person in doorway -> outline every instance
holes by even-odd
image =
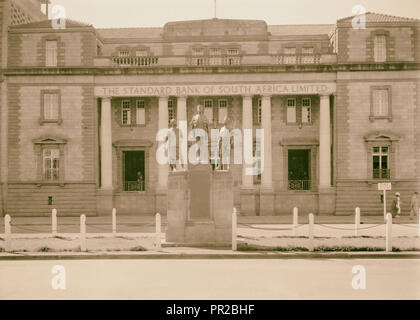
[[[401,203],[400,194],[398,191],[396,194],[395,192],[395,197],[392,203],[392,217],[400,217],[401,213]]]
[[[139,191],[144,191],[144,181],[143,176],[140,170],[139,172],[138,170],[137,175],[137,182]]]
[[[414,192],[412,197],[411,200],[410,218],[410,220],[413,220],[415,216],[416,217],[417,217],[419,213],[418,196],[418,191]]]

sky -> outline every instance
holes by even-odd
[[[232,19],[258,19],[265,20],[269,25],[284,24],[333,24],[338,19],[354,15],[351,9],[357,5],[362,5],[368,11],[420,19],[420,0],[290,0],[217,0],[217,17]],[[67,18],[91,24],[98,28],[151,27],[161,27],[167,22],[172,21],[205,19],[214,18],[214,0],[52,0],[52,5],[62,5],[66,10]]]

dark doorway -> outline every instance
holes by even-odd
[[[123,187],[124,191],[145,191],[145,151],[126,151],[123,153],[124,157],[124,175]]]
[[[310,167],[310,150],[303,149],[305,150],[288,150],[288,185],[289,190],[311,190]]]

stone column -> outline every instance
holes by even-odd
[[[158,108],[158,130],[167,129],[168,127],[168,97],[159,97]],[[158,164],[158,190],[161,191],[166,191],[167,187],[168,175],[168,165],[162,165]],[[164,143],[165,142],[160,142],[160,145]]]
[[[97,202],[97,210],[99,215],[111,215],[113,206],[113,184],[112,161],[112,124],[111,97],[102,97],[101,106],[101,115],[100,136],[101,158],[101,187],[98,193]]]
[[[101,115],[101,140],[100,138],[101,144],[101,190],[113,190],[112,179],[112,140],[111,117],[111,98],[107,97],[102,98]]]
[[[320,95],[320,129],[319,140],[320,144],[319,151],[319,213],[324,214],[333,214],[335,209],[335,196],[333,188],[331,188],[331,130],[330,107],[330,95]]]
[[[331,187],[331,147],[330,112],[330,99],[328,95],[322,95],[320,98],[320,156],[319,154],[320,163],[319,167],[320,169],[319,184],[320,188]]]
[[[262,129],[264,129],[264,170],[262,174],[261,181],[261,185],[262,189],[272,190],[272,143],[271,120],[271,96],[262,96],[262,119],[261,125],[262,123]]]
[[[253,130],[253,119],[252,100],[252,96],[243,96],[242,117],[242,129],[244,134],[246,129]],[[252,165],[245,164],[245,154],[243,154],[243,158],[242,179],[242,187],[248,189],[253,188],[253,175],[246,175],[246,168],[252,168]],[[244,145],[248,141],[243,140]],[[251,149],[252,151],[252,144]]]
[[[255,193],[253,181],[255,176],[246,174],[246,168],[252,168],[252,165],[245,164],[245,153],[243,153],[242,177],[241,198],[241,215],[256,215],[255,200]],[[253,129],[253,117],[252,100],[252,96],[250,95],[248,96],[243,96],[242,101],[242,121],[243,143],[244,146],[246,142],[244,133],[246,129]],[[251,150],[253,150],[253,145],[253,141],[251,141]]]
[[[165,215],[167,212],[167,189],[169,164],[162,165],[157,162],[158,170],[158,179],[156,189],[156,202],[155,204],[156,212]],[[158,130],[167,129],[168,127],[168,97],[159,97],[158,102]],[[159,142],[160,147],[164,142]]]
[[[188,128],[187,117],[187,97],[178,97],[177,106],[177,113],[178,129],[181,129],[181,124],[180,126],[181,121],[185,121],[187,123],[185,135],[187,135],[183,138],[187,141]],[[178,145],[179,155],[179,161],[181,161],[181,152],[183,153],[184,161],[185,161],[184,166],[186,170],[188,166],[188,147],[184,145],[183,146],[181,145],[182,141],[177,141]],[[177,164],[177,168],[181,168],[181,163]]]
[[[273,189],[272,176],[272,142],[271,119],[271,96],[267,95],[262,97],[262,104],[261,113],[262,111],[261,124],[262,128],[264,131],[264,169],[262,173],[261,181],[260,204],[260,215],[274,215],[274,203],[275,197]]]

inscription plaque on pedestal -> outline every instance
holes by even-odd
[[[211,218],[211,194],[212,170],[210,165],[200,164],[193,166],[191,165],[188,176],[188,183],[190,196],[189,209],[190,216],[188,217],[192,220],[197,219],[203,220]]]

